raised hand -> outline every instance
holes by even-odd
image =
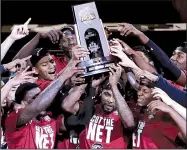
[[[41,33],[41,37],[44,38],[49,38],[52,43],[55,44],[59,42],[60,38],[61,38],[63,33],[59,30],[50,30],[50,31],[43,33]]]
[[[81,84],[85,83],[85,78],[84,77],[80,77],[76,72],[71,78],[70,81],[71,79],[71,83],[72,85]]]
[[[167,113],[171,110],[171,107],[170,107],[166,104],[163,102],[159,100],[155,100],[151,102],[147,105],[148,107],[148,111],[152,113],[154,113],[159,110]]]
[[[162,90],[159,88],[155,88],[157,87],[154,88],[152,93],[154,98],[157,97],[158,97],[165,103],[170,106],[172,105],[174,101]]]
[[[121,66],[119,64],[116,66],[114,65],[109,68],[111,72],[108,74],[110,74],[109,78],[109,82],[111,86],[117,86],[119,80],[121,76],[122,70]]]
[[[23,72],[19,73],[17,73],[15,77],[10,80],[13,85],[14,86],[18,85],[22,83],[28,82],[32,82],[32,83],[37,81],[38,78],[36,77],[31,76],[36,72],[34,71],[26,71],[31,67],[28,66]]]
[[[83,74],[85,68],[83,67],[76,67],[79,62],[80,64],[81,60],[71,60],[68,64],[58,75],[59,77],[60,75],[60,79],[61,77],[63,81],[65,81],[72,77],[74,74],[80,75]]]
[[[72,48],[72,58],[73,60],[77,60],[81,58],[85,57],[90,54],[89,50],[87,50],[87,49],[82,47],[79,45],[78,45]]]
[[[127,36],[130,35],[135,36],[139,36],[142,32],[135,28],[132,24],[126,23],[120,23],[119,26],[120,24],[119,32],[120,30],[120,35],[125,36],[123,35]]]
[[[127,55],[131,55],[134,51],[131,47],[124,42],[124,41],[117,39],[118,42],[122,45],[123,49],[123,50]]]
[[[18,25],[14,26],[14,27],[9,37],[15,40],[17,40],[23,38],[29,34],[28,25],[30,23],[31,19],[30,17],[23,25]]]
[[[22,59],[17,59],[7,64],[4,64],[5,71],[6,70],[12,72],[17,72],[21,71],[25,69],[27,65],[27,61],[32,57],[31,55],[27,57]]]
[[[107,77],[103,75],[105,74],[102,74],[102,76],[98,79],[93,79],[92,82],[92,86],[93,88],[97,88]]]

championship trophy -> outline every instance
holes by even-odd
[[[110,50],[107,38],[106,37],[102,22],[100,18],[99,17],[95,3],[96,2],[90,2],[92,3],[87,3],[73,6],[74,18],[76,23],[75,26],[75,32],[78,44],[88,49],[90,53],[90,55],[81,59],[83,61],[78,65],[86,68],[83,76],[85,77],[101,73],[108,72],[109,70],[109,66],[113,64],[114,64],[115,59],[116,58],[110,55]]]

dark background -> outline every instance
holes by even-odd
[[[174,8],[171,0],[164,1],[160,1],[148,0],[150,1],[134,0],[109,0],[111,1],[103,0],[96,0],[96,3],[99,14],[103,22],[126,22],[134,24],[154,24],[175,23],[179,23],[181,22],[179,13]],[[73,23],[73,15],[71,7],[73,5],[89,2],[91,0],[83,1],[78,0],[76,1],[57,1],[1,1],[1,25],[5,25],[22,24],[30,17],[32,18],[30,24],[52,24]],[[181,31],[179,32],[146,32],[146,34],[164,50],[170,56],[175,48],[182,42],[186,39],[186,32]],[[22,46],[28,42],[35,34],[31,33],[30,35],[23,39],[15,42],[8,52],[2,63],[9,62]],[[10,34],[7,33],[1,33],[1,42]]]

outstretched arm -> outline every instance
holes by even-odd
[[[46,110],[50,105],[54,99],[57,93],[60,89],[65,81],[71,77],[74,73],[78,73],[82,72],[83,68],[78,68],[74,66],[77,65],[78,60],[77,62],[75,62],[73,66],[69,67],[67,67],[59,77],[48,86],[45,90],[41,92],[37,98],[30,104],[27,105],[21,112],[18,118],[17,125],[19,127],[26,124],[27,123],[34,118],[42,111]]]
[[[176,102],[172,99],[162,90],[158,88],[154,88],[152,93],[154,96],[152,97],[158,97],[162,99],[162,101],[172,108],[177,112],[185,119],[186,119],[186,108]]]
[[[134,118],[132,113],[126,102],[119,91],[117,85],[121,75],[121,70],[123,69],[119,66],[116,67],[114,66],[110,68],[111,72],[110,73],[109,82],[111,86],[112,90],[116,103],[118,111],[121,117],[122,122],[125,128],[131,128],[135,126]]]
[[[15,26],[12,31],[11,33],[5,40],[1,45],[1,61],[2,61],[8,51],[11,46],[15,41],[25,37],[25,36],[29,34],[28,25],[31,20],[31,18],[29,18],[23,25]]]
[[[181,133],[182,137],[182,139],[181,140],[186,142],[187,138],[186,137],[186,119],[185,119],[178,114],[177,112],[167,105],[159,100],[155,100],[148,104],[148,108],[150,111],[151,112],[155,112],[156,110],[157,109],[167,113],[170,115],[177,125]]]
[[[132,35],[138,37],[142,44],[147,45],[145,46],[149,47],[150,51],[157,59],[162,65],[164,67],[163,69],[169,73],[171,74],[167,78],[173,81],[175,81],[179,84],[183,86],[186,84],[186,76],[183,71],[178,68],[175,64],[173,64],[169,58],[163,50],[152,41],[142,32],[136,29],[133,25],[126,23],[122,24],[120,25],[122,25],[122,29],[121,30],[122,34],[128,36],[128,35]]]
[[[85,89],[87,85],[85,84],[82,85],[74,87],[72,91],[68,94],[62,102],[61,106],[63,110],[64,109],[66,111],[75,115],[79,109],[79,105],[78,100],[80,100],[81,95],[85,92]]]

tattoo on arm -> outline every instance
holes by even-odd
[[[32,103],[27,105],[22,111],[19,116],[17,122],[17,126],[19,127],[24,125],[37,116],[41,111],[45,111],[50,105],[54,99],[57,93],[60,89],[62,86],[62,82],[58,79],[57,79],[51,83],[44,91],[42,91],[39,95]]]
[[[117,87],[112,87],[112,91],[115,99],[117,108],[119,113],[121,117],[122,122],[125,128],[129,128],[134,127],[135,123],[134,122],[134,118],[132,113],[126,102],[119,91]]]

